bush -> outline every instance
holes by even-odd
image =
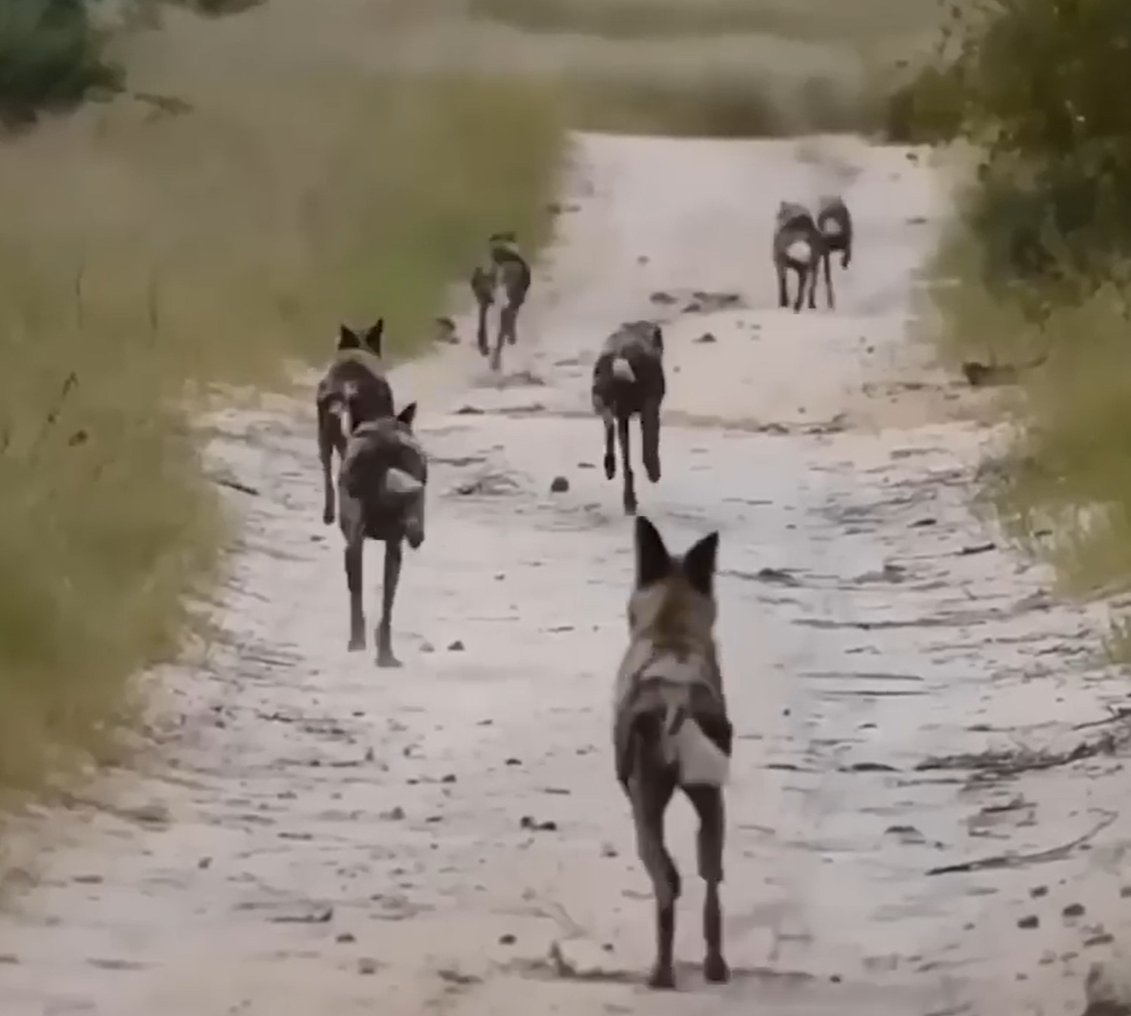
[[[92,24],[84,0],[6,0],[0,6],[0,121],[10,127],[32,123],[40,110],[73,106],[95,89],[117,90],[121,82],[121,70],[104,59],[104,37]]]
[[[1131,589],[1131,327],[1128,317],[1131,270],[1131,112],[1118,99],[1131,84],[1131,8],[1120,0],[998,0],[956,20],[955,50],[945,74],[947,108],[959,111],[957,135],[976,146],[980,159],[960,208],[960,221],[939,264],[957,275],[960,285],[936,293],[944,324],[938,335],[945,358],[1046,363],[1021,372],[1019,389],[999,402],[1012,426],[1004,464],[992,471],[987,493],[1005,527],[1035,553],[1053,560],[1067,589],[1086,595],[1122,593]],[[1127,623],[1118,620],[1112,647],[1123,660],[1131,658]]]

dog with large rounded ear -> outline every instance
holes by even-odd
[[[362,345],[361,339],[357,333],[343,323],[340,325],[339,334],[339,338],[337,347],[338,351],[343,351],[360,349]]]
[[[365,333],[364,344],[372,353],[378,357],[382,357],[382,342],[385,324],[383,316]]]

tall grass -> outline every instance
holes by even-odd
[[[285,362],[325,357],[339,321],[386,317],[395,354],[418,348],[427,323],[488,232],[504,225],[536,246],[550,229],[546,211],[564,141],[560,110],[553,89],[500,76],[393,72],[386,56],[427,49],[427,39],[401,10],[343,0],[272,0],[272,4],[220,21],[169,9],[162,28],[119,37],[113,56],[126,66],[134,98],[86,108],[7,145],[0,160],[0,721],[0,789],[27,790],[104,746],[131,709],[130,676],[179,650],[190,601],[215,576],[226,523],[204,475],[188,421],[197,394],[215,382],[286,384]]]
[[[940,259],[940,268],[961,283],[935,295],[943,326],[934,334],[945,360],[1039,364],[1021,372],[1019,385],[999,400],[1008,438],[1005,460],[989,474],[987,496],[1007,530],[1032,552],[1053,562],[1065,590],[1083,596],[1118,596],[1131,589],[1131,263],[1131,113],[1109,99],[1131,85],[1131,20],[1120,0],[1054,5],[1037,0],[1004,0],[967,23],[967,33],[949,68],[950,108],[958,111],[961,135],[979,146],[978,172],[967,174],[959,221]],[[1131,660],[1127,616],[1117,611],[1111,648],[1119,659]]]

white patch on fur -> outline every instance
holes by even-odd
[[[786,254],[791,260],[802,263],[808,263],[811,258],[811,247],[808,241],[800,240],[795,240],[787,247]]]
[[[623,357],[618,357],[613,360],[612,367],[613,376],[618,379],[625,382],[632,382],[637,379],[631,365],[627,359]]]
[[[340,428],[343,435],[348,439],[353,435],[354,431],[353,421],[348,400],[334,407],[333,412],[338,416]]]
[[[730,760],[706,735],[696,720],[687,716],[674,736],[666,735],[665,752],[670,760],[678,763],[680,772],[680,784],[685,785],[704,785],[718,787],[725,785],[729,778]]]
[[[386,474],[385,485],[388,492],[395,496],[407,496],[415,494],[423,489],[423,484],[405,471],[395,468],[390,468]]]
[[[840,236],[842,229],[840,222],[834,219],[833,219],[826,222],[822,230],[829,236]]]

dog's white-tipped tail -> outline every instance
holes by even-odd
[[[635,374],[631,365],[625,357],[618,357],[613,360],[612,367],[613,376],[619,380],[626,382],[631,382],[635,381]]]
[[[391,467],[386,474],[385,485],[387,492],[396,497],[406,497],[418,493],[423,487],[422,483],[403,470]]]
[[[806,264],[811,260],[812,251],[810,243],[804,240],[794,240],[787,248],[786,252],[788,257],[795,262]]]
[[[823,225],[823,231],[826,235],[834,237],[840,236],[842,232],[842,228],[840,222],[834,219],[830,219]]]
[[[709,739],[697,721],[685,713],[683,707],[670,703],[665,720],[662,746],[665,762],[678,765],[680,785],[687,786],[703,785],[722,788],[729,780],[730,758]]]
[[[730,760],[706,735],[695,719],[688,717],[682,724],[678,732],[672,737],[680,772],[679,780],[681,785],[702,785],[720,787],[727,783],[729,776]]]

